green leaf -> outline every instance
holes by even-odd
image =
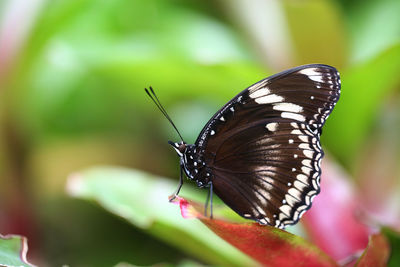
[[[87,134],[117,132],[132,132],[140,134],[147,128],[136,125],[148,123],[150,113],[142,110],[154,110],[154,106],[143,100],[147,98],[143,91],[144,87],[151,85],[160,92],[160,97],[168,108],[170,101],[179,101],[183,98],[202,96],[208,99],[221,99],[218,105],[213,106],[209,111],[214,111],[237,93],[249,85],[266,76],[263,69],[251,60],[251,53],[237,37],[235,32],[220,21],[191,9],[186,9],[168,1],[151,0],[145,2],[134,0],[128,2],[121,0],[101,2],[89,0],[79,2],[49,1],[44,7],[22,52],[21,61],[14,75],[10,96],[17,122],[22,124],[23,131],[29,132],[31,139],[51,137],[55,135]]]
[[[341,96],[331,116],[327,121],[322,138],[329,148],[343,162],[350,166],[361,146],[366,140],[368,136],[369,130],[376,118],[376,113],[385,98],[395,89],[395,85],[400,82],[400,77],[397,72],[400,68],[400,43],[383,52],[377,57],[362,65],[358,65],[351,68],[343,70],[341,74],[342,87]]]
[[[33,265],[27,262],[26,257],[28,247],[27,246],[27,242],[26,238],[21,236],[11,235],[4,236],[0,235],[0,266],[21,266],[28,267]]]
[[[367,60],[376,56],[391,46],[399,41],[400,37],[400,10],[400,1],[396,0],[374,0],[372,1],[365,1],[357,3],[356,2],[352,8],[346,8],[345,12],[349,13],[347,17],[347,21],[350,41],[351,43],[351,56],[350,60],[354,62],[361,62]]]
[[[295,62],[298,64],[321,63],[332,65],[338,68],[344,65],[346,53],[346,39],[345,32],[343,28],[342,15],[339,8],[331,1],[323,0],[308,0],[306,1],[283,1],[287,17],[287,21],[291,35],[293,48],[295,51]]]
[[[254,265],[254,261],[214,234],[198,220],[191,220],[183,219],[177,206],[168,202],[168,195],[174,191],[177,183],[139,171],[116,168],[99,167],[86,170],[69,177],[67,188],[69,193],[74,196],[96,201],[107,210],[126,219],[127,221],[160,239],[167,242],[207,263],[225,266],[245,266]],[[199,190],[195,191],[186,186],[182,189],[182,194],[196,195]]]

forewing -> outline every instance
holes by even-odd
[[[280,119],[308,124],[313,131],[320,130],[339,99],[341,82],[339,74],[335,68],[330,66],[317,64],[311,64],[294,68],[277,74],[260,81],[241,92],[231,100],[215,114],[205,126],[197,139],[196,144],[204,147],[212,132],[220,135],[240,127],[257,122],[257,120],[269,118]]]

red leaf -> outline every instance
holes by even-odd
[[[219,236],[251,257],[264,265],[273,266],[338,266],[333,260],[315,246],[300,237],[274,227],[268,226],[262,226],[256,223],[232,223],[217,219],[210,219],[201,215],[198,211],[196,216],[208,227]],[[183,216],[189,214],[194,215],[197,213],[192,211],[197,209],[199,204],[193,203],[195,208],[184,199],[180,198],[174,202],[179,202]]]
[[[202,219],[202,222],[206,225],[219,236],[245,253],[256,260],[263,264],[270,266],[337,266],[336,263],[316,247],[297,236],[276,228],[268,226],[262,226],[255,223],[237,224],[214,219]]]
[[[367,267],[372,266],[377,267],[382,266],[386,266],[390,255],[390,247],[388,241],[385,236],[379,233],[380,234],[375,234],[371,236],[368,245],[363,254],[359,259],[356,265],[358,267]]]
[[[315,199],[312,207],[305,215],[302,221],[312,241],[337,261],[350,257],[366,247],[368,243],[368,237],[370,230],[367,226],[359,221],[356,215],[360,212],[360,202],[354,189],[350,181],[339,167],[333,164],[329,159],[325,159],[323,165],[323,169],[321,181],[321,192]]]

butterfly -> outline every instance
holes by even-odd
[[[242,217],[256,221],[260,224],[283,228],[297,223],[301,217],[311,206],[313,199],[320,191],[321,163],[324,153],[321,147],[320,140],[323,125],[339,99],[341,86],[340,75],[334,67],[320,64],[311,64],[293,68],[266,78],[252,85],[238,94],[215,113],[203,128],[194,144],[186,144],[179,132],[152,89],[146,91],[175,129],[181,138],[179,142],[169,142],[180,158],[180,182],[177,190],[170,200],[177,196],[183,184],[184,173],[190,180],[195,181],[200,188],[210,188],[206,203],[206,209],[211,198],[211,216],[213,192],[225,203]]]

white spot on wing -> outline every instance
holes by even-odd
[[[268,123],[266,126],[267,129],[272,132],[277,130],[278,124],[279,123],[274,122],[272,123]]]
[[[289,103],[281,103],[274,105],[273,109],[275,110],[291,112],[296,113],[301,112],[303,111],[303,107],[300,106],[295,104]]]
[[[220,118],[220,121],[225,121],[224,117],[222,115]]]
[[[316,180],[312,180],[312,184],[315,189],[318,189],[319,187],[318,182],[317,184]]]
[[[252,93],[256,91],[265,86],[266,82],[265,78],[264,80],[252,85],[252,86],[249,87],[248,90],[251,94]]]
[[[301,199],[301,192],[295,188],[293,188],[293,187],[289,189],[288,192],[288,193],[297,199]]]
[[[313,157],[314,152],[310,150],[303,150],[303,153],[306,157],[311,158]]]
[[[267,200],[271,199],[270,198],[269,194],[266,193],[266,191],[261,191],[263,192],[257,191],[257,194],[256,192],[255,196],[258,200],[261,205],[264,206],[267,204]],[[260,213],[264,215],[265,215],[265,212],[264,211],[260,209]]]
[[[279,208],[285,215],[290,216],[291,207],[288,205],[283,205]]]
[[[312,168],[311,162],[312,161],[308,159],[304,159],[303,161],[302,159],[302,164],[307,167]]]
[[[294,142],[294,140],[292,139],[290,139],[288,140],[289,144],[293,144]]]
[[[305,121],[305,117],[303,115],[289,112],[282,112],[281,115],[282,118],[287,118],[295,120],[304,122]]]
[[[311,174],[311,169],[310,169],[306,167],[302,166],[301,169],[304,174],[309,175]]]
[[[296,179],[305,184],[308,184],[308,177],[306,175],[302,174],[298,174],[296,177]]]
[[[249,95],[250,97],[254,99],[254,98],[258,98],[262,96],[268,95],[270,92],[267,88],[263,88],[261,89],[260,89],[256,91],[255,91]]]
[[[298,191],[303,191],[308,185],[305,184],[299,181],[295,181],[294,184],[294,186],[298,189],[300,190]]]
[[[299,130],[297,128],[296,130],[292,130],[291,133],[291,134],[300,135],[303,133]]]
[[[303,135],[299,135],[298,139],[299,138],[302,142],[308,142],[308,137]]]
[[[300,73],[307,76],[310,79],[317,82],[323,82],[321,73],[317,71],[317,68],[307,68],[302,70],[298,73]]]
[[[320,75],[320,73],[316,71],[316,68],[306,68],[302,70],[298,73],[300,73],[304,75],[311,76]]]
[[[264,189],[269,190],[273,189],[273,182],[275,182],[271,179],[260,179],[259,181],[263,188]],[[265,198],[270,199],[271,195],[266,192],[268,191],[264,191],[264,193],[262,194]]]
[[[268,95],[255,99],[255,103],[256,102],[259,104],[267,104],[272,103],[281,102],[285,99],[284,98],[275,94],[272,94]]]
[[[285,198],[288,204],[292,207],[297,203],[299,202],[298,200],[289,194],[287,194],[286,193]]]
[[[215,131],[213,130],[211,130],[210,134],[213,135],[215,134]]]
[[[311,150],[311,148],[309,144],[307,143],[302,143],[298,146],[300,147],[298,148],[305,149]]]

